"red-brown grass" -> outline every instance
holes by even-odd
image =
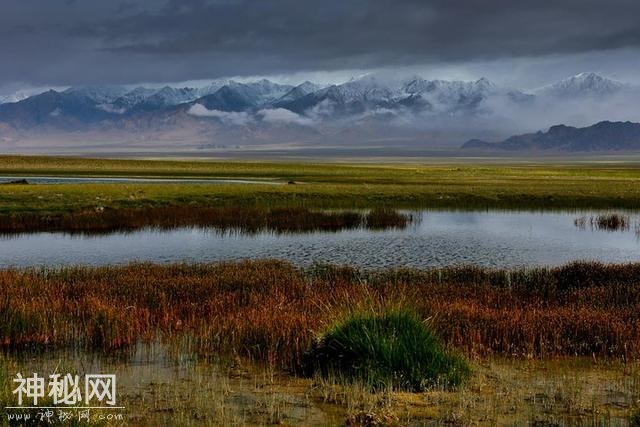
[[[302,270],[275,260],[206,265],[172,265],[136,264],[119,267],[7,270],[0,271],[0,345],[6,349],[45,348],[75,348],[104,351],[132,347],[135,343],[161,341],[189,346],[188,350],[208,354],[234,354],[270,362],[282,367],[296,369],[317,335],[351,311],[383,310],[390,307],[407,307],[428,319],[444,341],[472,356],[495,354],[522,357],[570,356],[577,355],[635,358],[640,355],[640,264],[610,266],[593,263],[577,263],[554,269],[491,270],[473,267],[463,267],[428,270],[389,270],[367,273],[349,268],[326,267]]]

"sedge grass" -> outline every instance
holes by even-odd
[[[464,359],[445,350],[431,329],[414,313],[408,310],[395,310],[376,315],[367,312],[354,314],[334,325],[322,335],[306,355],[309,372],[320,372],[322,376],[334,375],[351,380],[357,379],[377,390],[387,388],[414,391],[420,391],[437,387],[457,387],[469,376],[469,368]]]

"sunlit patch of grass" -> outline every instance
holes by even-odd
[[[405,207],[409,208],[428,207],[466,209],[504,208],[511,209],[639,208],[640,202],[640,169],[636,164],[524,165],[501,165],[460,163],[450,164],[376,164],[251,162],[103,160],[95,159],[2,156],[0,160],[0,174],[19,176],[39,175],[86,176],[224,178],[268,179],[284,183],[291,180],[301,185],[227,184],[131,184],[0,185],[0,213],[42,213],[46,214],[75,213],[101,207],[117,209],[168,206],[227,206],[333,208]]]

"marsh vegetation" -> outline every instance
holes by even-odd
[[[190,351],[234,354],[260,361],[267,361],[293,372],[302,371],[305,354],[319,334],[347,312],[384,313],[388,306],[413,310],[422,319],[431,318],[430,324],[440,340],[470,356],[495,355],[522,357],[582,356],[635,358],[640,350],[640,264],[608,265],[593,263],[576,263],[557,268],[496,270],[473,267],[457,267],[427,270],[389,270],[366,272],[346,267],[318,267],[302,270],[284,262],[272,261],[246,262],[205,265],[172,265],[136,264],[120,267],[0,270],[0,343],[5,349],[36,348],[76,348],[106,352],[125,349],[139,342],[185,340]]]
[[[132,208],[113,209],[100,207],[90,211],[54,215],[32,214],[18,214],[0,215],[0,233],[7,234],[46,231],[62,231],[68,233],[108,233],[118,231],[129,231],[147,228],[164,230],[185,227],[197,227],[221,230],[235,230],[250,233],[263,231],[286,232],[333,231],[360,228],[376,229],[395,228],[405,228],[411,221],[411,216],[391,209],[377,208],[367,212],[357,211],[328,211],[312,210],[301,207],[268,208],[250,207],[217,207],[171,206],[166,207]]]
[[[630,229],[631,223],[629,215],[614,213],[607,214],[593,215],[588,217],[584,216],[575,219],[574,223],[577,227],[585,229],[589,225],[591,229],[611,231],[626,231]],[[636,224],[636,229],[639,227]]]
[[[422,391],[437,388],[447,389],[458,386],[469,377],[469,367],[466,361],[461,357],[446,351],[427,323],[419,316],[411,311],[405,310],[389,310],[380,314],[366,313],[350,313],[322,334],[306,353],[305,360],[307,373],[318,373],[325,378],[330,376],[350,381],[356,380],[368,386],[373,390],[392,389],[414,391]]]

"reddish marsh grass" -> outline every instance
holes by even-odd
[[[301,271],[286,263],[274,261],[255,261],[206,265],[172,265],[136,264],[120,267],[8,270],[0,270],[0,343],[5,349],[46,348],[74,348],[103,351],[129,347],[136,343],[160,340],[185,346],[187,351],[246,356],[296,371],[316,337],[350,312],[377,311],[391,307],[408,307],[431,322],[437,334],[449,345],[456,346],[469,355],[495,354],[522,357],[567,356],[580,355],[637,358],[640,350],[640,264],[606,266],[595,263],[577,263],[554,269],[492,270],[472,267],[429,270],[386,270],[368,274],[349,268],[324,267]]]
[[[165,207],[143,208],[99,209],[51,216],[47,215],[26,213],[10,215],[0,215],[0,233],[13,233],[43,231],[55,231],[95,233],[133,230],[148,227],[166,229],[189,226],[196,226],[223,229],[236,229],[248,232],[267,230],[282,232],[298,232],[322,230],[333,231],[360,227],[379,228],[406,227],[411,220],[410,216],[386,209],[375,209],[367,213],[343,211],[315,211],[298,207],[273,208],[169,206]]]

